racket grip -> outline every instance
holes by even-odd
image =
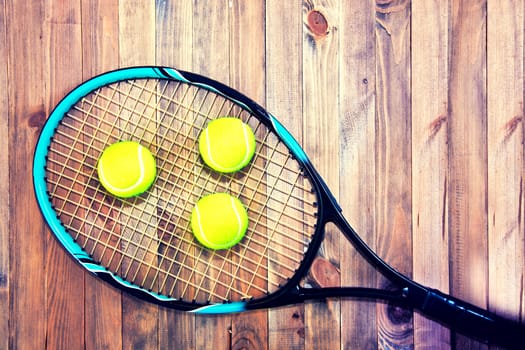
[[[448,325],[453,329],[465,335],[497,345],[503,346],[510,349],[523,348],[525,341],[525,326],[517,322],[499,316],[491,312],[450,296],[439,291],[433,289],[429,290],[421,307],[419,308],[421,312],[433,319],[440,321]]]

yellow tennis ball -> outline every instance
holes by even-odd
[[[108,146],[103,152],[98,161],[97,169],[99,180],[106,190],[117,197],[126,198],[132,197],[140,194],[146,191],[152,184],[156,176],[156,163],[152,154],[149,150],[138,143],[133,141],[121,141]]]
[[[199,137],[199,150],[202,158],[207,165],[218,172],[227,173],[231,173],[239,170],[246,166],[254,156],[256,145],[254,133],[251,127],[238,118],[230,117],[223,117],[211,121],[201,133]]]
[[[193,208],[191,216],[191,227],[194,234],[198,241],[204,246],[211,249],[218,250],[227,249],[237,244],[244,236],[248,227],[248,217],[247,212],[241,201],[237,198],[225,193],[214,193],[201,198]]]

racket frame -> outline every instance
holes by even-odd
[[[299,144],[280,122],[254,101],[237,91],[221,83],[199,75],[166,67],[143,66],[126,68],[108,72],[94,77],[78,86],[65,96],[52,112],[42,130],[35,151],[33,168],[34,190],[39,207],[53,234],[75,260],[91,272],[107,282],[142,299],[165,306],[200,314],[231,313],[254,309],[277,307],[300,302],[311,299],[320,299],[334,297],[351,297],[371,299],[379,299],[417,310],[428,317],[475,338],[489,340],[513,348],[517,343],[525,344],[525,329],[517,322],[505,318],[436,290],[425,287],[411,280],[391,267],[366,245],[343,216],[341,208]],[[96,263],[73,239],[67,232],[55,213],[48,195],[45,174],[47,152],[54,133],[66,113],[83,97],[99,88],[121,81],[147,78],[174,80],[198,86],[217,93],[248,110],[279,137],[299,163],[312,184],[317,195],[318,219],[315,230],[302,262],[293,276],[276,291],[258,299],[212,304],[206,306],[165,296],[141,288],[125,280]],[[393,290],[356,287],[302,288],[299,284],[310,268],[324,238],[325,225],[330,222],[334,223],[364,258],[398,288]]]

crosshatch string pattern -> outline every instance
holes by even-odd
[[[63,118],[50,145],[46,168],[49,195],[59,219],[80,247],[98,263],[125,280],[149,291],[181,300],[210,303],[258,298],[275,291],[291,277],[299,266],[312,237],[317,220],[316,196],[308,179],[275,134],[246,109],[221,95],[194,85],[168,80],[138,79],[108,85],[84,97]],[[97,160],[105,147],[119,140],[134,140],[149,148],[157,159],[157,178],[151,189],[139,197],[123,200],[108,195],[99,184],[96,171]],[[239,198],[247,208],[250,221],[246,237],[232,249],[221,251],[208,250],[199,245],[192,235],[189,220],[193,206],[200,197],[213,192],[227,192]],[[234,174],[218,174],[204,165],[199,155],[197,141],[200,132],[209,121],[222,116],[237,116],[253,128],[257,141],[256,153],[251,163],[243,170]]]

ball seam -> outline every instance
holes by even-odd
[[[242,231],[243,227],[241,218],[236,206],[235,205],[235,199],[236,198],[232,197],[230,199],[232,207],[237,219],[238,228],[237,233],[232,241],[236,242],[243,233]]]

